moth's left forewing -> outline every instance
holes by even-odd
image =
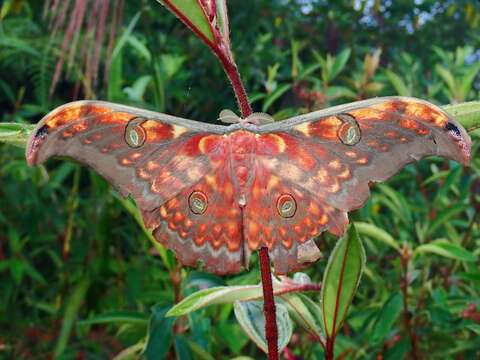
[[[125,196],[131,193],[141,208],[150,209],[156,208],[183,189],[200,180],[212,167],[207,154],[201,152],[200,146],[204,138],[215,135],[216,128],[200,123],[163,114],[111,103],[98,101],[79,101],[64,105],[52,111],[39,122],[28,143],[26,151],[27,162],[31,165],[39,164],[53,156],[64,156],[72,158],[95,169]]]
[[[471,141],[466,132],[458,122],[435,105],[418,99],[399,97],[389,97],[358,102],[311,113],[280,122],[259,127],[259,140],[261,145],[256,162],[256,174],[262,174],[255,191],[262,192],[267,200],[258,211],[270,205],[270,217],[263,224],[260,217],[254,218],[253,211],[246,221],[246,241],[249,242],[248,223],[258,224],[254,228],[266,229],[273,226],[276,238],[265,239],[266,244],[287,247],[289,242],[282,243],[278,228],[287,239],[293,237],[296,241],[287,256],[279,256],[286,251],[278,249],[279,257],[274,257],[275,267],[283,272],[290,271],[299,266],[294,260],[299,261],[299,246],[325,230],[340,234],[346,228],[348,211],[361,207],[369,197],[369,183],[387,180],[406,164],[429,155],[440,155],[464,163],[469,162]],[[274,205],[284,193],[292,195],[296,199],[297,212],[292,218],[282,219]],[[273,233],[269,230],[263,233]]]
[[[303,138],[304,146],[309,149],[309,153],[316,161],[317,173],[312,175],[313,180],[303,185],[336,208],[347,211],[360,207],[367,199],[369,195],[368,183],[384,181],[399,171],[404,165],[430,155],[443,156],[465,164],[469,162],[471,150],[471,140],[463,127],[454,119],[435,105],[418,99],[401,97],[388,97],[359,102],[308,114],[304,117],[291,122],[290,129],[285,132],[293,136]],[[358,125],[358,134],[355,133]]]

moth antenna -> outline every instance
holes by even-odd
[[[232,111],[227,109],[225,109],[220,112],[218,119],[220,121],[227,124],[232,124],[239,123],[241,120],[241,118],[236,114]]]
[[[245,119],[245,123],[246,122],[252,123],[258,125],[262,125],[271,123],[275,122],[274,118],[270,115],[265,113],[258,112],[250,115]]]

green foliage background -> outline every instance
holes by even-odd
[[[162,316],[175,301],[201,288],[217,285],[256,284],[259,280],[257,263],[252,263],[251,271],[223,279],[186,268],[181,270],[170,253],[153,246],[148,233],[144,231],[131,202],[121,200],[103,179],[94,172],[68,161],[54,160],[41,167],[27,168],[22,149],[0,144],[0,357],[29,359],[56,356],[67,359],[128,358],[135,358],[150,336],[144,357],[161,356],[182,359],[225,359],[243,355],[258,359],[262,353],[249,341],[236,322],[231,304],[209,307],[178,320],[172,329],[173,321]],[[480,10],[478,1],[457,0],[351,1],[281,1],[229,1],[232,47],[255,110],[268,112],[279,120],[295,114],[368,97],[399,94],[421,97],[442,105],[480,99]],[[455,163],[434,157],[409,166],[384,185],[376,185],[366,207],[350,215],[357,222],[367,250],[367,269],[337,344],[337,354],[349,359],[398,359],[410,357],[412,336],[405,324],[408,317],[421,358],[474,359],[480,357],[480,225],[480,166],[477,131],[470,132],[474,142],[472,167],[466,169]],[[127,1],[107,83],[95,87],[92,97],[141,107],[213,123],[222,108],[235,108],[234,97],[221,68],[205,46],[155,0]],[[63,33],[51,39],[40,1],[8,0],[0,8],[0,122],[35,123],[52,108],[71,100],[75,83],[82,80],[79,53],[70,77],[63,77],[51,98],[49,92]],[[322,348],[297,327],[285,355],[308,359],[321,357]],[[326,262],[320,261],[306,271],[315,282],[321,281]],[[336,240],[332,236],[322,235],[318,244],[327,258]]]

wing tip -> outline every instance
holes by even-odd
[[[29,139],[27,143],[26,152],[26,158],[28,166],[35,166],[38,162],[38,156],[41,146],[45,141],[49,132],[49,126],[40,122],[33,132]]]

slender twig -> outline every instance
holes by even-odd
[[[408,309],[408,265],[410,260],[411,254],[409,247],[404,247],[400,260],[402,268],[402,277],[400,282],[403,299],[403,313],[404,325],[408,335],[410,339],[411,347],[411,358],[414,360],[419,360],[417,345],[417,337],[413,328],[410,313]]]
[[[471,238],[472,231],[475,224],[478,224],[478,218],[480,217],[480,213],[479,211],[475,211],[464,235],[460,243],[461,246],[465,247]]]
[[[261,247],[259,251],[260,265],[262,281],[264,300],[265,330],[268,347],[268,360],[278,360],[279,356],[278,351],[278,330],[276,320],[276,309],[274,299],[269,255],[267,247]]]
[[[81,170],[80,166],[76,166],[74,172],[73,183],[71,192],[67,201],[67,214],[68,212],[67,222],[63,242],[63,249],[62,251],[64,259],[68,258],[70,254],[71,242],[72,237],[73,233],[74,223],[74,218],[75,212],[77,205],[77,197],[78,193]]]

